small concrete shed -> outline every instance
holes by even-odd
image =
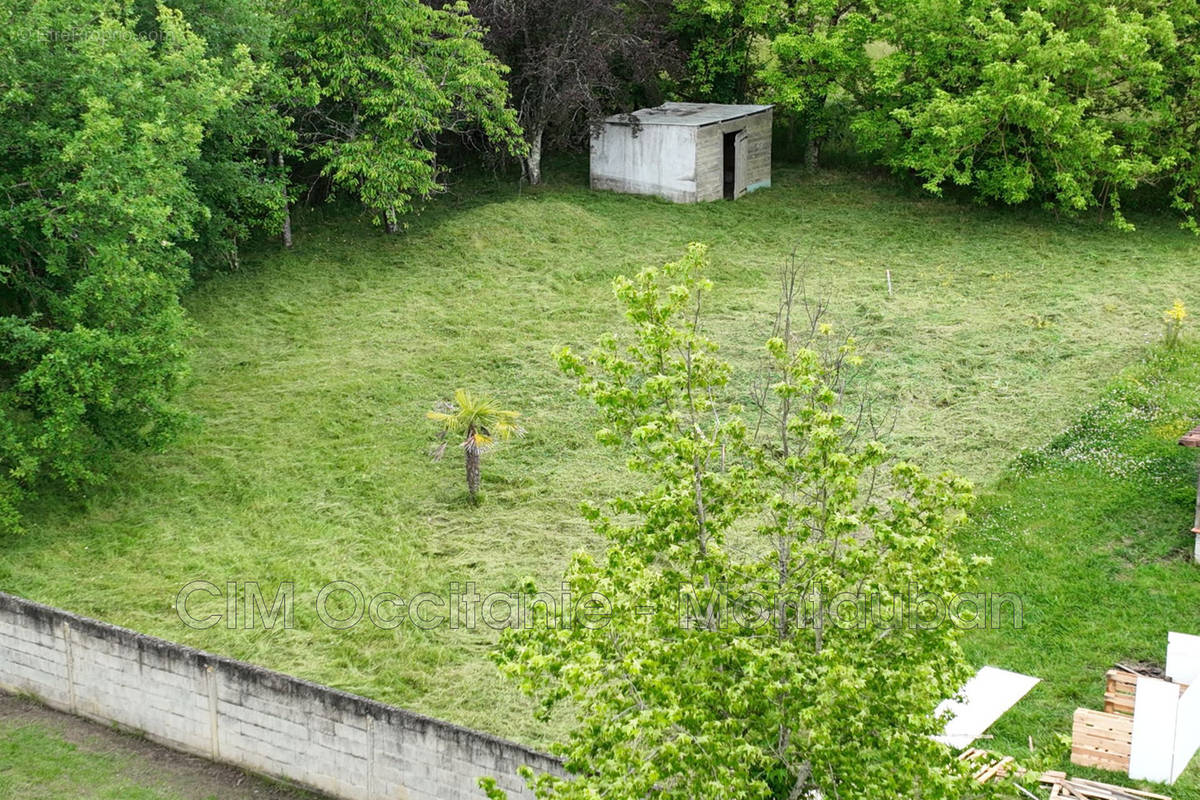
[[[613,115],[594,127],[591,142],[591,187],[595,189],[659,196],[670,201],[684,203],[736,198],[752,190],[770,186],[772,114],[771,105],[728,105],[673,102],[627,114]]]

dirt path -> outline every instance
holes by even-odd
[[[0,796],[43,800],[124,797],[152,800],[320,800],[320,796],[279,785],[226,766],[164,748],[150,741],[49,709],[31,701],[0,693]]]

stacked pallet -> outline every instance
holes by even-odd
[[[1133,716],[1136,691],[1137,673],[1120,669],[1111,669],[1106,674],[1106,686],[1103,712],[1124,714]]]
[[[1079,778],[1068,778],[1063,771],[1047,771],[1040,777],[1040,783],[1050,785],[1050,800],[1077,798],[1084,800],[1171,800],[1168,796]]]
[[[1078,765],[1098,768],[1113,771],[1127,773],[1129,768],[1132,740],[1133,718],[1125,714],[1101,712],[1089,709],[1079,708],[1074,713],[1072,733],[1071,762]]]
[[[1104,701],[1104,711],[1110,713],[1118,713],[1132,716],[1134,712],[1137,680],[1140,674],[1130,668],[1110,669],[1106,674],[1106,685]],[[1178,683],[1179,691],[1181,695],[1189,688],[1186,684]],[[1149,677],[1161,677],[1160,673]]]
[[[1128,667],[1107,671],[1103,712],[1082,708],[1076,709],[1073,720],[1071,762],[1075,764],[1128,774],[1132,750],[1133,722],[1138,674]],[[1185,684],[1178,684],[1180,695],[1188,688]]]

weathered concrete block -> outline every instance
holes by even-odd
[[[516,798],[529,797],[515,770],[521,763],[561,774],[561,765],[552,757],[501,739],[231,659],[224,658],[0,593],[0,690],[32,693],[54,707],[139,731],[168,746],[304,785],[347,800],[452,800],[479,797],[477,777],[491,775]]]

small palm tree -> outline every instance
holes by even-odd
[[[460,389],[455,392],[453,403],[442,401],[434,410],[427,413],[428,418],[440,424],[441,428],[439,436],[441,442],[433,451],[434,460],[441,459],[451,439],[457,440],[461,436],[465,459],[467,486],[472,503],[476,503],[480,482],[480,456],[499,441],[523,435],[524,431],[516,422],[519,416],[517,412],[498,409],[490,399],[473,397],[467,390]]]

